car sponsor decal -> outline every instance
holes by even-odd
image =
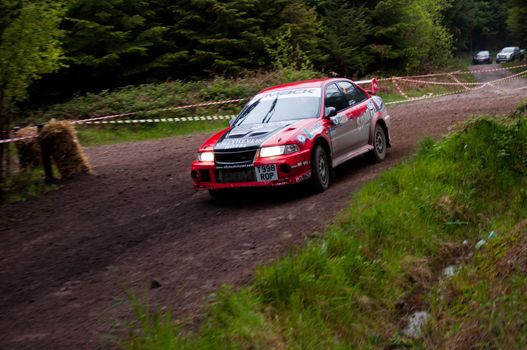
[[[331,122],[332,122],[333,126],[339,126],[347,123],[349,120],[348,116],[344,114],[341,114],[330,118]]]
[[[323,129],[323,128],[322,124],[318,123],[317,123],[314,125],[309,129],[303,129],[304,133],[306,134],[309,139],[313,139],[316,134],[320,133]]]
[[[310,164],[310,161],[306,161],[308,160],[302,162],[298,162],[298,163],[291,166],[291,169],[294,169],[299,167],[306,166]]]
[[[234,128],[222,136],[218,141],[214,147],[214,150],[227,150],[241,148],[254,148],[258,147],[275,134],[281,131],[292,123],[291,121],[270,125],[254,125],[250,127],[240,126]],[[257,136],[254,134],[264,134]]]
[[[305,143],[307,139],[305,138],[307,137],[302,134],[298,134],[300,135],[297,135],[297,139],[300,143],[304,144]]]
[[[262,101],[275,99],[277,97],[281,98],[306,97],[321,98],[322,92],[320,88],[305,88],[303,89],[295,89],[270,92],[260,94],[255,96],[249,103],[250,104],[259,99],[263,100]]]
[[[311,176],[311,171],[310,171],[306,173],[300,176],[299,176],[295,179],[297,184],[298,183],[304,181],[310,178]]]

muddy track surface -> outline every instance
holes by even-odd
[[[148,292],[152,304],[170,309],[175,319],[197,318],[208,296],[224,283],[242,285],[249,282],[256,268],[286,254],[309,238],[320,235],[338,212],[347,205],[358,188],[381,172],[410,157],[419,141],[425,136],[440,137],[453,124],[476,114],[503,114],[512,111],[517,103],[527,96],[527,90],[512,90],[526,85],[524,80],[516,80],[500,89],[487,88],[458,95],[391,106],[393,145],[385,162],[374,165],[362,159],[353,160],[337,169],[336,177],[329,190],[320,195],[310,195],[301,187],[241,192],[228,201],[214,203],[205,192],[193,192],[188,169],[197,148],[207,134],[91,148],[88,153],[97,175],[70,181],[58,190],[34,200],[0,208],[0,349],[81,349],[116,348],[115,341],[122,333],[126,320],[133,319],[126,292]],[[508,73],[500,72],[493,75],[493,79]]]

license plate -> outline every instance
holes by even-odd
[[[257,166],[255,168],[256,174],[256,178],[258,182],[262,182],[269,181],[278,180],[277,168],[275,164],[265,164],[267,165]]]

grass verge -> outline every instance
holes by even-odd
[[[146,140],[151,139],[157,139],[165,137],[190,134],[200,132],[212,131],[222,129],[228,125],[228,120],[221,120],[219,121],[200,121],[173,123],[162,123],[148,124],[126,125],[104,126],[98,127],[81,125],[77,127],[77,134],[82,145],[89,146]]]
[[[11,176],[6,179],[6,182],[0,185],[0,206],[12,203],[24,201],[31,198],[37,197],[42,194],[57,189],[59,186],[52,184],[46,184],[44,180],[44,171],[40,168],[32,168],[30,169],[21,171],[15,175]],[[57,172],[55,168],[55,175]]]
[[[522,117],[519,113],[503,119],[477,118],[439,142],[426,140],[413,160],[388,171],[356,193],[352,202],[322,239],[310,242],[296,253],[258,271],[253,284],[236,291],[226,287],[216,294],[198,332],[189,332],[182,323],[174,323],[167,313],[146,311],[136,303],[139,321],[131,328],[130,336],[122,344],[125,349],[315,349],[323,348],[348,349],[413,347],[420,348],[443,348],[446,339],[455,340],[463,330],[467,319],[473,319],[479,331],[470,333],[470,340],[484,348],[500,343],[520,346],[524,340],[518,333],[525,330],[525,323],[518,313],[525,309],[524,296],[520,294],[527,286],[520,269],[507,277],[493,271],[497,256],[504,262],[503,256],[510,254],[519,259],[512,249],[504,250],[503,245],[514,247],[518,239],[497,240],[481,249],[489,254],[470,258],[475,243],[492,231],[505,238],[527,215],[527,121],[524,108]],[[418,310],[428,310],[432,315],[421,339],[410,338],[402,331],[410,314]],[[464,262],[463,272],[450,281],[452,293],[446,296],[441,270],[449,264]],[[523,308],[516,310],[515,305],[523,302]],[[495,301],[495,287],[501,299]],[[495,279],[481,280],[489,276]]]
[[[503,63],[500,65],[507,68],[527,64],[527,62],[525,59],[521,61],[517,61],[511,62]],[[516,74],[523,72],[525,72],[527,68],[525,67],[520,67],[516,68],[510,68],[511,73]]]

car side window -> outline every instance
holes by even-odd
[[[362,102],[367,99],[367,95],[359,88],[350,82],[344,81],[337,83],[339,87],[346,97],[348,105],[351,106]]]
[[[348,108],[348,103],[345,97],[339,89],[336,84],[331,84],[326,87],[325,104],[326,108],[330,107],[334,107],[338,111],[344,110],[344,109]]]

